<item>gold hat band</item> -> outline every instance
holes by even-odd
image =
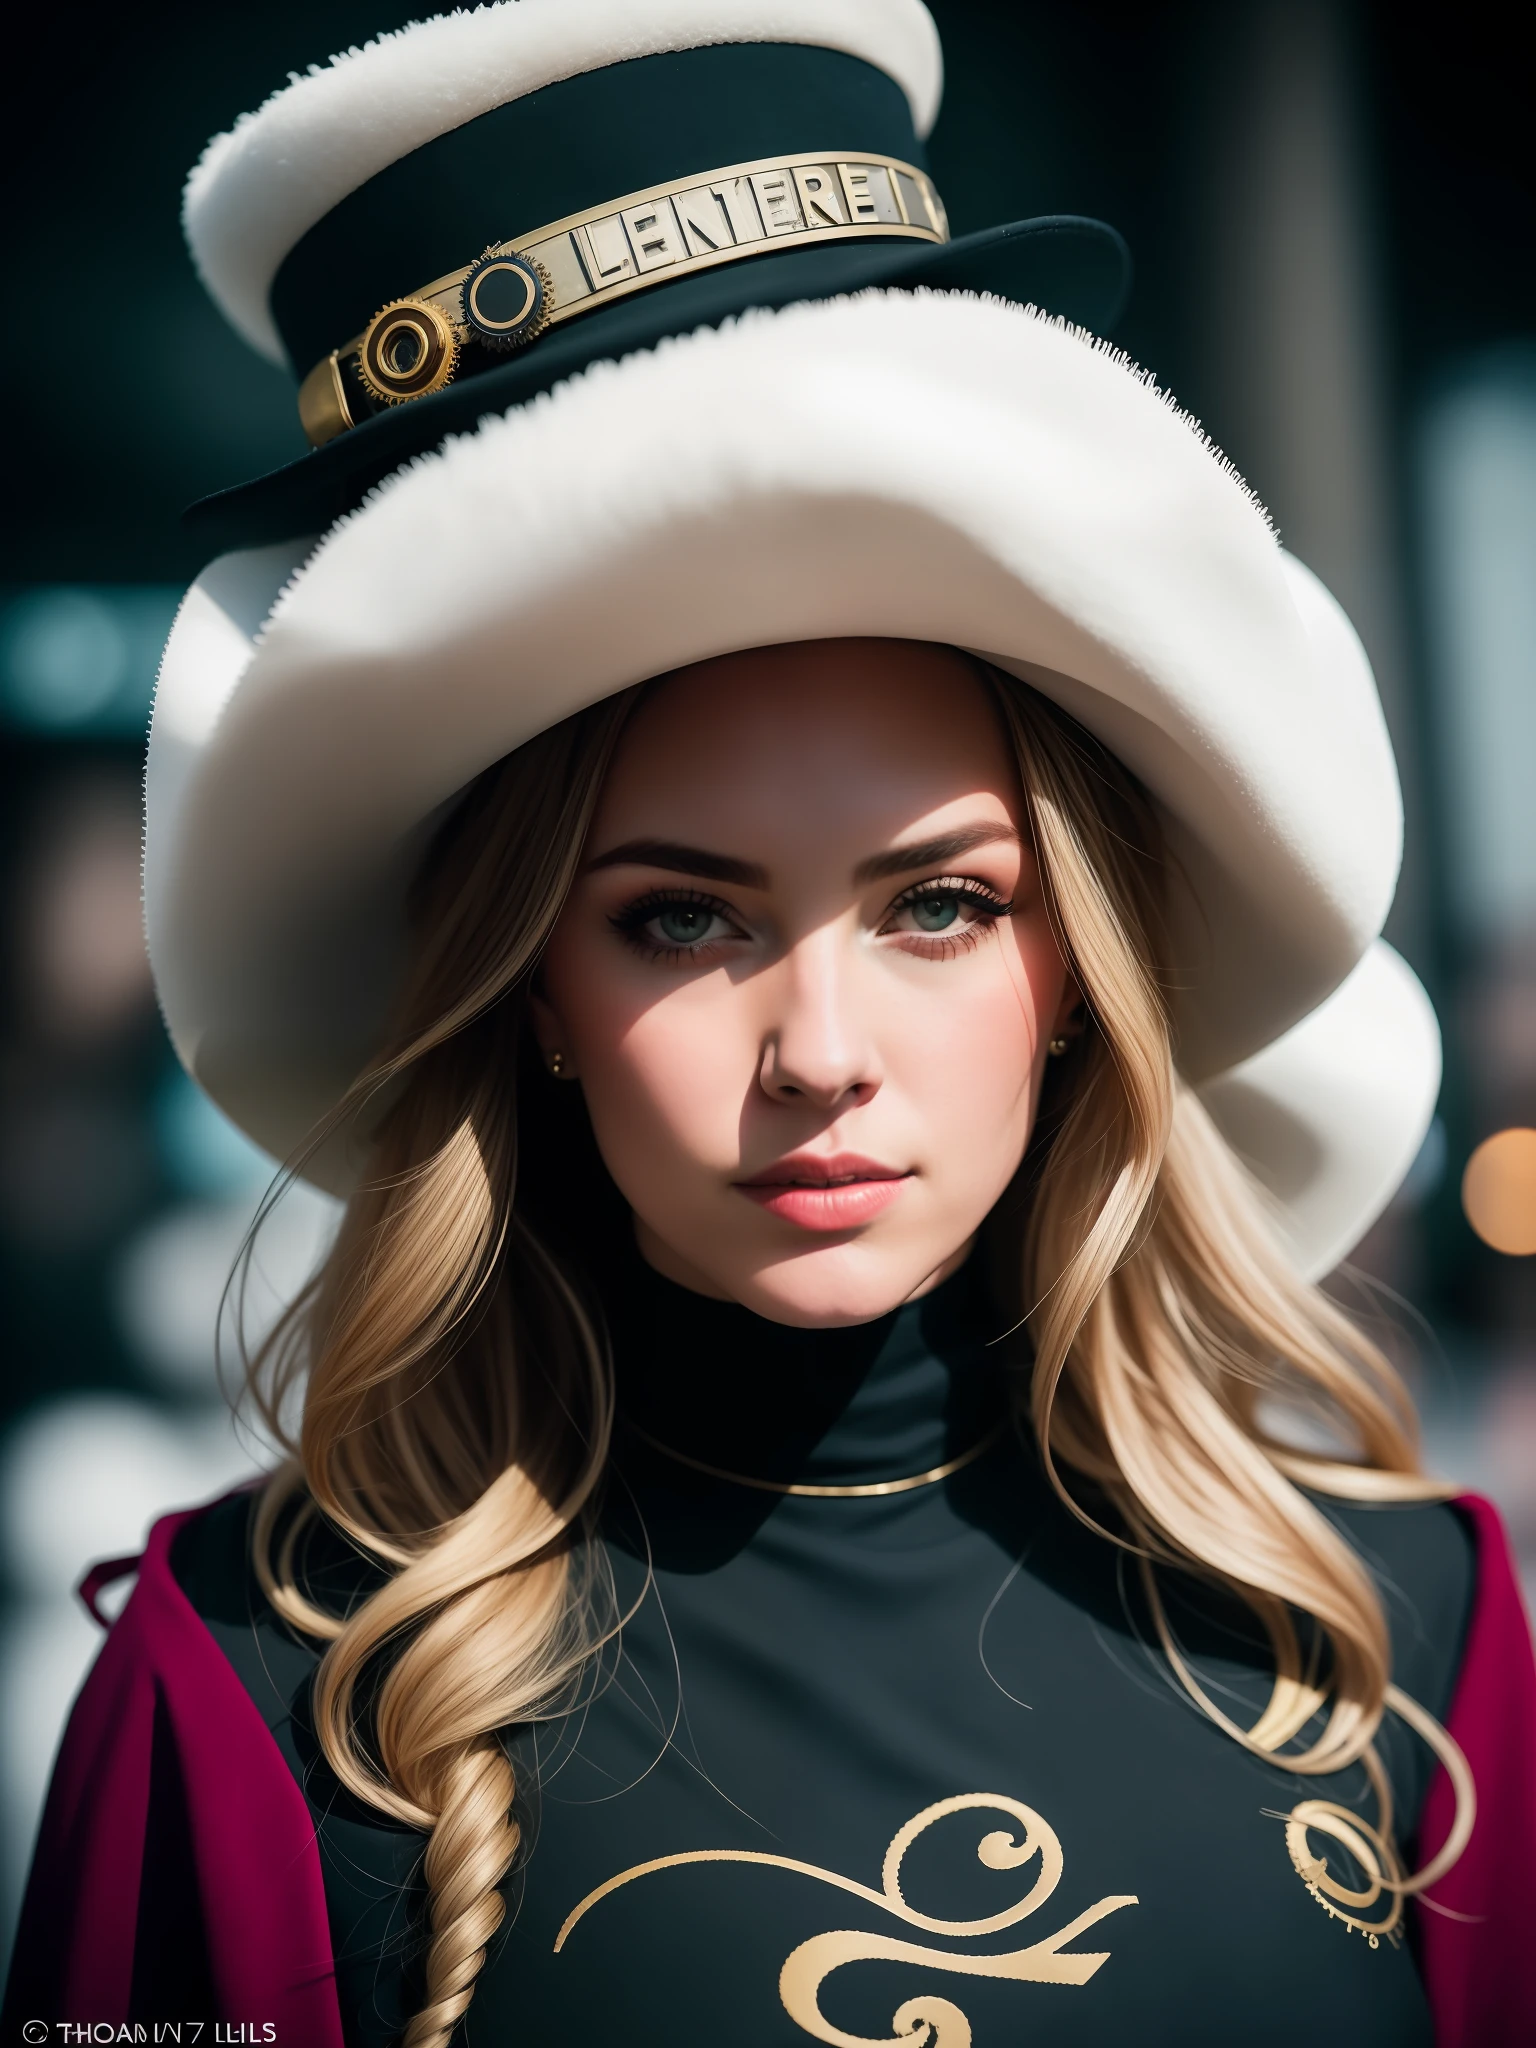
[[[466,344],[503,352],[524,345],[549,328],[633,292],[750,256],[839,239],[895,238],[936,244],[949,240],[945,210],[925,172],[896,159],[872,154],[847,159],[811,153],[739,164],[633,193],[489,248],[473,262],[380,309],[362,333],[321,359],[303,380],[298,397],[301,422],[316,448],[357,424],[347,390],[354,377],[375,403],[393,405],[440,390],[453,380]]]

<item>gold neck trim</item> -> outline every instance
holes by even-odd
[[[454,380],[465,344],[503,352],[525,346],[551,327],[634,292],[751,256],[841,239],[897,239],[935,244],[950,238],[944,207],[925,172],[894,158],[869,153],[853,157],[810,153],[740,163],[637,191],[488,248],[472,262],[379,309],[363,332],[322,358],[303,380],[297,401],[309,442],[318,447],[354,426],[369,405],[396,405],[438,391]]]
[[[982,1438],[958,1456],[918,1474],[887,1480],[850,1484],[787,1483],[773,1481],[717,1467],[668,1446],[632,1421],[626,1424],[630,1431],[655,1452],[706,1476],[741,1487],[777,1495],[817,1498],[872,1498],[904,1493],[934,1484],[958,1472],[975,1462],[1001,1440],[1009,1422],[1006,1415]]]

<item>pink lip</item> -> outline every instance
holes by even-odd
[[[793,1154],[748,1179],[735,1183],[739,1191],[771,1213],[806,1230],[828,1232],[846,1231],[870,1220],[893,1202],[912,1175],[856,1155],[819,1156]]]

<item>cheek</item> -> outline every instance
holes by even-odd
[[[922,1148],[931,1198],[929,1221],[949,1245],[971,1235],[1012,1181],[1030,1142],[1045,1064],[1047,1039],[1065,986],[1065,972],[1047,926],[1041,936],[1025,929],[1003,932],[969,973],[962,968],[933,1001],[900,1006],[900,1033],[889,1073],[913,1108],[916,1141]]]
[[[737,1155],[742,1101],[755,1073],[751,1050],[734,1027],[741,1004],[731,1002],[714,975],[657,993],[655,977],[604,942],[584,944],[578,939],[550,947],[543,981],[568,1037],[599,1146],[614,1176],[627,1183],[675,1172],[686,1159],[729,1165]]]
[[[755,1062],[735,1026],[737,1005],[710,1000],[708,984],[696,984],[651,1004],[604,1044],[596,1060],[583,1064],[590,1110],[605,1148],[640,1154],[653,1171],[673,1171],[684,1159],[726,1168],[735,1162],[739,1151],[743,1099],[753,1083]]]
[[[898,1071],[906,1090],[921,1102],[937,1134],[952,1136],[951,1150],[958,1162],[968,1154],[991,1157],[999,1145],[1018,1151],[1028,1133],[1043,1066],[1045,1041],[1065,984],[1065,973],[1048,930],[1040,932],[1007,930],[976,960],[932,971],[933,980],[891,1008],[892,1079]]]

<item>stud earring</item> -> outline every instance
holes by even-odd
[[[1059,1035],[1050,1039],[1048,1046],[1048,1052],[1050,1056],[1059,1058],[1067,1051],[1069,1042],[1067,1036]]]
[[[567,1062],[564,1054],[557,1050],[550,1053],[547,1057],[547,1065],[550,1075],[557,1079],[564,1078],[567,1070]]]

